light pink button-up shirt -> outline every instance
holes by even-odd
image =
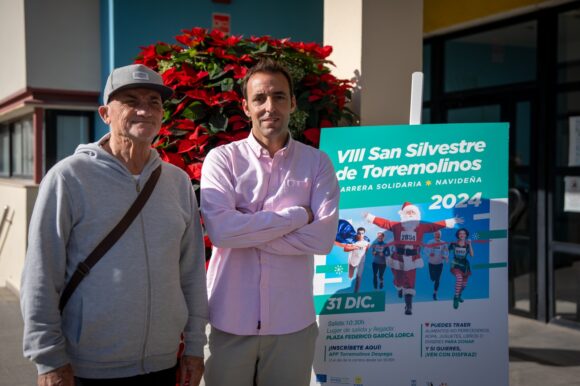
[[[332,247],[337,228],[339,191],[334,169],[327,155],[320,151],[290,138],[286,147],[278,151],[272,158],[250,133],[248,138],[213,149],[204,161],[201,183],[201,207],[206,228],[214,247],[208,270],[208,287],[211,324],[217,329],[237,335],[272,335],[296,332],[315,322],[313,300],[313,254],[327,254]],[[302,206],[309,206],[314,214],[314,221],[308,224],[308,214]]]

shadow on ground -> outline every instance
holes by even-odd
[[[509,354],[510,362],[535,362],[542,365],[564,367],[580,366],[580,351],[576,350],[556,349],[531,348],[517,347],[510,347]]]

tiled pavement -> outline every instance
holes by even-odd
[[[510,315],[509,320],[510,352],[510,386],[546,386],[575,385],[580,386],[580,330],[552,324],[546,324],[516,316]],[[22,331],[22,321],[17,297],[6,288],[0,288],[0,386],[32,386],[36,384],[36,371],[33,365],[22,357],[21,341]],[[466,384],[456,386],[470,386]]]

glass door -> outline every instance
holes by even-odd
[[[536,291],[537,287],[536,280],[537,270],[536,223],[538,214],[536,194],[535,179],[531,171],[537,169],[530,166],[532,143],[532,110],[530,101],[517,101],[509,107],[513,114],[510,120],[510,144],[509,223],[509,281],[510,295],[509,304],[511,312],[522,313],[535,316],[536,312]]]
[[[532,121],[532,101],[514,96],[505,95],[498,97],[491,96],[487,98],[490,103],[475,105],[467,107],[452,107],[447,109],[447,122],[452,123],[483,122],[510,122],[509,204],[509,300],[510,312],[518,313],[533,317],[536,312],[536,291],[537,257],[535,242],[536,229],[535,224],[537,213],[536,201],[534,197],[534,187],[535,179],[531,174],[534,169],[531,164],[533,157],[531,156],[533,132]]]
[[[556,117],[556,132],[553,138],[553,157],[549,157],[548,168],[550,172],[552,189],[551,194],[549,237],[551,247],[549,255],[550,303],[549,316],[556,319],[580,323],[580,114],[580,6],[560,13],[558,17],[557,80]]]

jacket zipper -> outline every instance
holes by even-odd
[[[142,369],[144,373],[146,373],[145,362],[146,353],[149,336],[151,316],[151,280],[149,263],[149,259],[145,236],[144,221],[141,212],[138,216],[140,221],[143,240],[145,263],[147,276],[146,280],[146,308],[145,327],[143,343],[142,347],[141,364]],[[136,186],[136,192],[139,193],[141,192],[141,187],[139,183],[140,178],[135,180]]]
[[[146,290],[146,319],[145,332],[142,351],[142,367],[144,372],[148,372],[145,366],[145,361],[147,345],[149,339],[149,335],[151,318],[151,280],[149,259],[148,252],[145,240],[145,235],[143,219],[141,213],[139,216],[141,220],[141,225],[144,243],[144,249],[145,263],[147,275]]]

